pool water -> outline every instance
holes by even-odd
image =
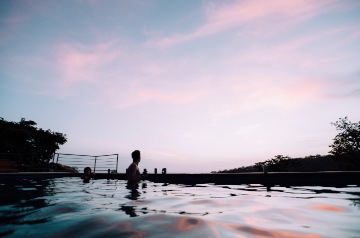
[[[352,186],[339,188],[331,187],[273,187],[269,189],[260,185],[237,185],[227,186],[208,184],[193,186],[144,182],[137,187],[128,187],[125,180],[93,180],[85,185],[80,178],[55,178],[57,179],[0,181],[0,236],[11,237],[183,237],[299,237],[303,238],[326,237],[360,237],[360,187]]]

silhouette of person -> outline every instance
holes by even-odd
[[[94,176],[95,175],[91,172],[91,168],[90,167],[86,167],[85,169],[84,167],[84,174],[80,177],[82,178],[84,183],[88,183],[90,182],[90,178],[93,178]]]
[[[131,155],[133,160],[133,163],[129,165],[128,169],[127,170],[127,175],[128,183],[136,183],[140,181],[145,176],[141,175],[138,165],[141,159],[140,152],[139,150],[134,150]]]

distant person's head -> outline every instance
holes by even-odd
[[[84,167],[84,174],[89,174],[87,175],[91,174],[91,168],[90,167],[86,167],[85,169]]]
[[[138,150],[134,150],[136,151],[133,151],[131,155],[133,160],[133,162],[138,162],[136,163],[140,162],[140,158],[141,160],[140,155],[140,151]]]

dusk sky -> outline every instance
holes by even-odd
[[[124,171],[131,161],[131,152],[138,148],[142,154],[140,169],[167,168],[168,172],[208,172],[245,166],[269,159],[279,154],[297,157],[328,153],[330,145],[337,132],[330,123],[346,116],[353,122],[360,121],[360,1],[334,0],[211,1],[199,0],[145,0],[121,1],[91,0],[87,1],[1,0],[0,5],[0,116],[9,121],[32,120],[38,123],[38,127],[66,134],[69,141],[57,152],[96,155],[118,153],[120,161],[119,171]]]

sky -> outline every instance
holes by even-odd
[[[95,155],[118,153],[119,157],[119,171],[123,171],[131,162],[131,152],[137,148],[142,154],[141,169],[167,168],[169,173],[203,173],[246,166],[270,159],[277,155],[287,155],[293,158],[319,154],[327,155],[337,131],[330,123],[346,116],[353,122],[360,121],[360,0],[282,0],[264,1],[147,0],[118,1],[104,0],[70,0],[58,1],[36,0],[1,0],[0,5],[0,116],[9,121],[19,121],[23,118],[37,122],[38,127],[66,134],[68,141],[56,152]]]

